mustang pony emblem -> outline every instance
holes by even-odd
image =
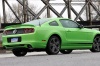
[[[14,31],[13,29],[13,34],[16,34],[17,32],[16,28]]]

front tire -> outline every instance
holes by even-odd
[[[46,49],[46,53],[49,55],[54,55],[58,54],[60,49],[61,41],[57,36],[53,36],[49,38],[51,39],[48,40],[48,43]]]
[[[13,49],[12,51],[14,55],[18,57],[25,56],[27,53],[28,52],[24,49]]]
[[[94,39],[92,47],[93,48],[89,50],[92,52],[100,52],[100,36],[96,36]]]
[[[61,50],[59,51],[63,54],[69,54],[73,51],[71,50]]]

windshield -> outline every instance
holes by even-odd
[[[46,18],[44,19],[40,19],[34,20],[23,24],[29,24],[37,26],[39,26],[46,22],[50,20],[50,18]]]

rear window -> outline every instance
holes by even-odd
[[[49,18],[45,18],[47,19],[40,19],[34,20],[23,24],[29,24],[37,26],[41,25],[46,22],[52,19]]]

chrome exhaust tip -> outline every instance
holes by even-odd
[[[27,45],[28,49],[33,49],[31,45]]]

